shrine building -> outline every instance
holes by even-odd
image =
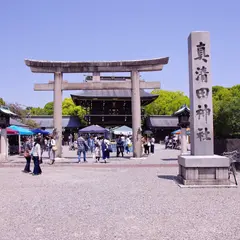
[[[132,128],[132,118],[131,89],[107,89],[105,90],[84,90],[76,94],[71,94],[72,100],[77,106],[81,106],[87,110],[87,115],[86,113],[85,119],[89,125],[95,124],[100,125],[106,127],[113,127],[117,126],[126,125]],[[147,92],[141,88],[140,92],[141,104],[141,116],[144,121],[144,111],[143,107],[154,101],[158,96]],[[101,76],[101,81],[126,81],[130,81],[130,77],[121,77]],[[86,82],[92,81],[92,76],[86,76]]]

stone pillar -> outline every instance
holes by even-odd
[[[139,75],[138,71],[132,71],[131,73],[132,93],[132,99],[131,97],[132,105],[132,119],[133,147],[133,157],[137,157],[137,158],[141,157],[142,154],[141,149],[141,109],[140,90],[140,86]]]
[[[62,153],[62,84],[63,76],[61,72],[58,72],[54,73],[54,128],[55,128],[57,133],[56,136],[56,147],[57,145],[56,157],[61,157]]]
[[[7,130],[6,128],[2,128],[1,131],[1,147],[0,160],[2,161],[6,161],[7,159],[8,154],[7,141]]]
[[[100,72],[93,72],[92,82],[93,81],[100,81]]]
[[[187,139],[186,128],[181,128],[181,153],[182,155],[187,154]]]
[[[228,179],[228,169],[230,162],[228,158],[221,156],[214,155],[214,148],[213,141],[214,137],[213,132],[213,119],[212,96],[211,64],[210,63],[211,58],[210,51],[210,36],[209,32],[192,32],[188,39],[189,71],[189,85],[190,107],[191,154],[192,155],[180,155],[178,158],[178,162],[180,166],[180,170],[179,174],[184,184],[189,185],[228,185],[231,183]]]
[[[213,147],[213,119],[212,96],[212,82],[211,75],[210,52],[210,36],[209,32],[194,32],[190,34],[188,41],[189,51],[189,91],[191,101],[190,106],[191,115],[190,116],[190,129],[195,131],[191,131],[191,155],[213,155],[214,152]]]

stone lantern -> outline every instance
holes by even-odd
[[[16,116],[16,114],[15,114],[8,109],[8,108],[4,106],[0,106],[0,126],[1,130],[0,147],[0,161],[4,161],[7,159],[8,153],[7,133],[7,128],[10,124],[10,117],[12,116]]]
[[[190,114],[190,109],[185,105],[182,106],[182,107],[173,114],[173,116],[177,116],[178,118],[178,125],[181,129],[181,153],[182,155],[187,153],[187,137],[186,130],[189,126],[190,124],[189,120]]]

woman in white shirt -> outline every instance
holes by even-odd
[[[54,164],[55,160],[55,153],[57,149],[56,146],[56,142],[53,136],[51,136],[51,140],[50,145],[51,143],[51,148],[50,159],[53,161],[49,164]]]
[[[40,167],[41,150],[40,143],[40,139],[38,138],[36,138],[31,153],[33,159],[34,165],[34,169],[32,175],[39,175],[43,172],[42,171]]]

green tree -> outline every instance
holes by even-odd
[[[12,103],[8,105],[8,106],[10,110],[11,111],[17,115],[21,120],[25,119],[27,115],[27,110],[22,108],[20,104],[16,103]]]
[[[39,128],[40,127],[39,124],[38,125],[35,121],[31,119],[26,119],[26,117],[23,121],[23,123],[27,125],[31,128]]]
[[[72,98],[65,98],[62,104],[62,114],[65,115],[78,116],[81,122],[84,123],[85,123],[84,117],[86,114],[86,110],[80,106],[76,106],[72,100]]]
[[[190,101],[189,100],[189,99],[183,92],[177,91],[176,92],[163,90],[153,90],[151,93],[155,95],[158,95],[158,98],[156,100],[145,107],[145,110],[148,115],[171,115],[176,111],[183,105],[185,104],[189,106]]]
[[[215,136],[222,137],[229,137],[240,134],[240,120],[239,122],[240,116],[240,85],[236,85],[231,88],[226,88],[218,86],[214,86],[213,89],[213,102],[214,132]]]
[[[54,103],[53,102],[49,102],[44,106],[43,110],[44,108],[44,113],[47,115],[53,115],[54,109]]]
[[[6,104],[4,100],[2,99],[4,98],[0,98],[0,105],[1,105],[5,106]]]
[[[26,109],[28,112],[28,114],[33,115],[46,115],[45,110],[42,108],[38,107],[34,108],[36,107],[27,107]]]

